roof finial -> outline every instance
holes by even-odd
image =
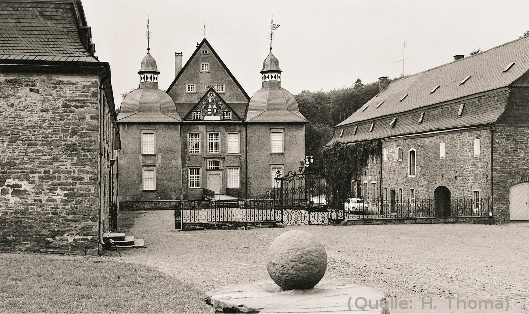
[[[204,23],[203,30],[203,37],[206,38],[206,26]]]
[[[146,35],[148,43],[147,50],[148,51],[150,51],[150,39],[151,33],[149,27],[149,17],[148,15],[147,28]]]
[[[278,24],[274,24],[273,21],[273,17],[272,17],[270,29],[271,29],[270,34],[270,51],[272,51],[273,32],[281,25]]]

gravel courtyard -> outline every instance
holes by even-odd
[[[271,241],[284,232],[295,229],[303,230],[311,233],[325,245],[328,256],[328,268],[324,279],[338,279],[344,282],[366,285],[376,288],[390,296],[405,297],[436,296],[440,297],[455,296],[470,298],[510,299],[510,305],[516,305],[529,314],[529,224],[487,225],[454,224],[440,225],[370,225],[348,226],[294,226],[272,229],[230,230],[213,230],[181,232],[173,229],[173,211],[136,212],[137,217],[131,232],[135,237],[144,238],[147,248],[121,251],[122,261],[148,265],[192,285],[205,292],[223,285],[269,279],[266,270],[266,252]]]

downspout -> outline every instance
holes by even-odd
[[[490,125],[490,131],[491,137],[490,135],[491,141],[491,153],[490,158],[491,162],[490,169],[490,190],[489,217],[494,217],[493,208],[493,176],[494,156],[494,125]]]
[[[104,204],[103,202],[104,198],[104,194],[102,182],[102,176],[104,172],[103,165],[103,156],[104,124],[104,105],[103,107],[104,99],[104,79],[101,79],[100,84],[98,101],[99,109],[99,177],[99,208],[98,231],[98,242],[101,247],[98,251],[101,255],[101,250],[104,245],[103,236],[103,210]]]
[[[247,155],[248,147],[248,130],[247,128],[248,124],[246,123],[244,123],[245,129],[245,172],[245,199],[248,199],[248,153]]]

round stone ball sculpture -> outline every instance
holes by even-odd
[[[268,256],[267,271],[272,280],[284,290],[299,289],[312,289],[323,277],[326,271],[327,265],[327,256],[326,251],[323,245],[313,237],[310,233],[298,230],[293,230],[285,233],[276,238],[271,244],[269,249]]]

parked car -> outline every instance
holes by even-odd
[[[364,200],[360,198],[350,198],[345,201],[344,206],[345,211],[352,214],[363,214],[367,213],[368,209],[368,204],[364,202]]]
[[[327,211],[328,204],[327,203],[325,195],[315,195],[310,198],[309,201],[308,205],[308,209],[312,210],[321,211]]]

